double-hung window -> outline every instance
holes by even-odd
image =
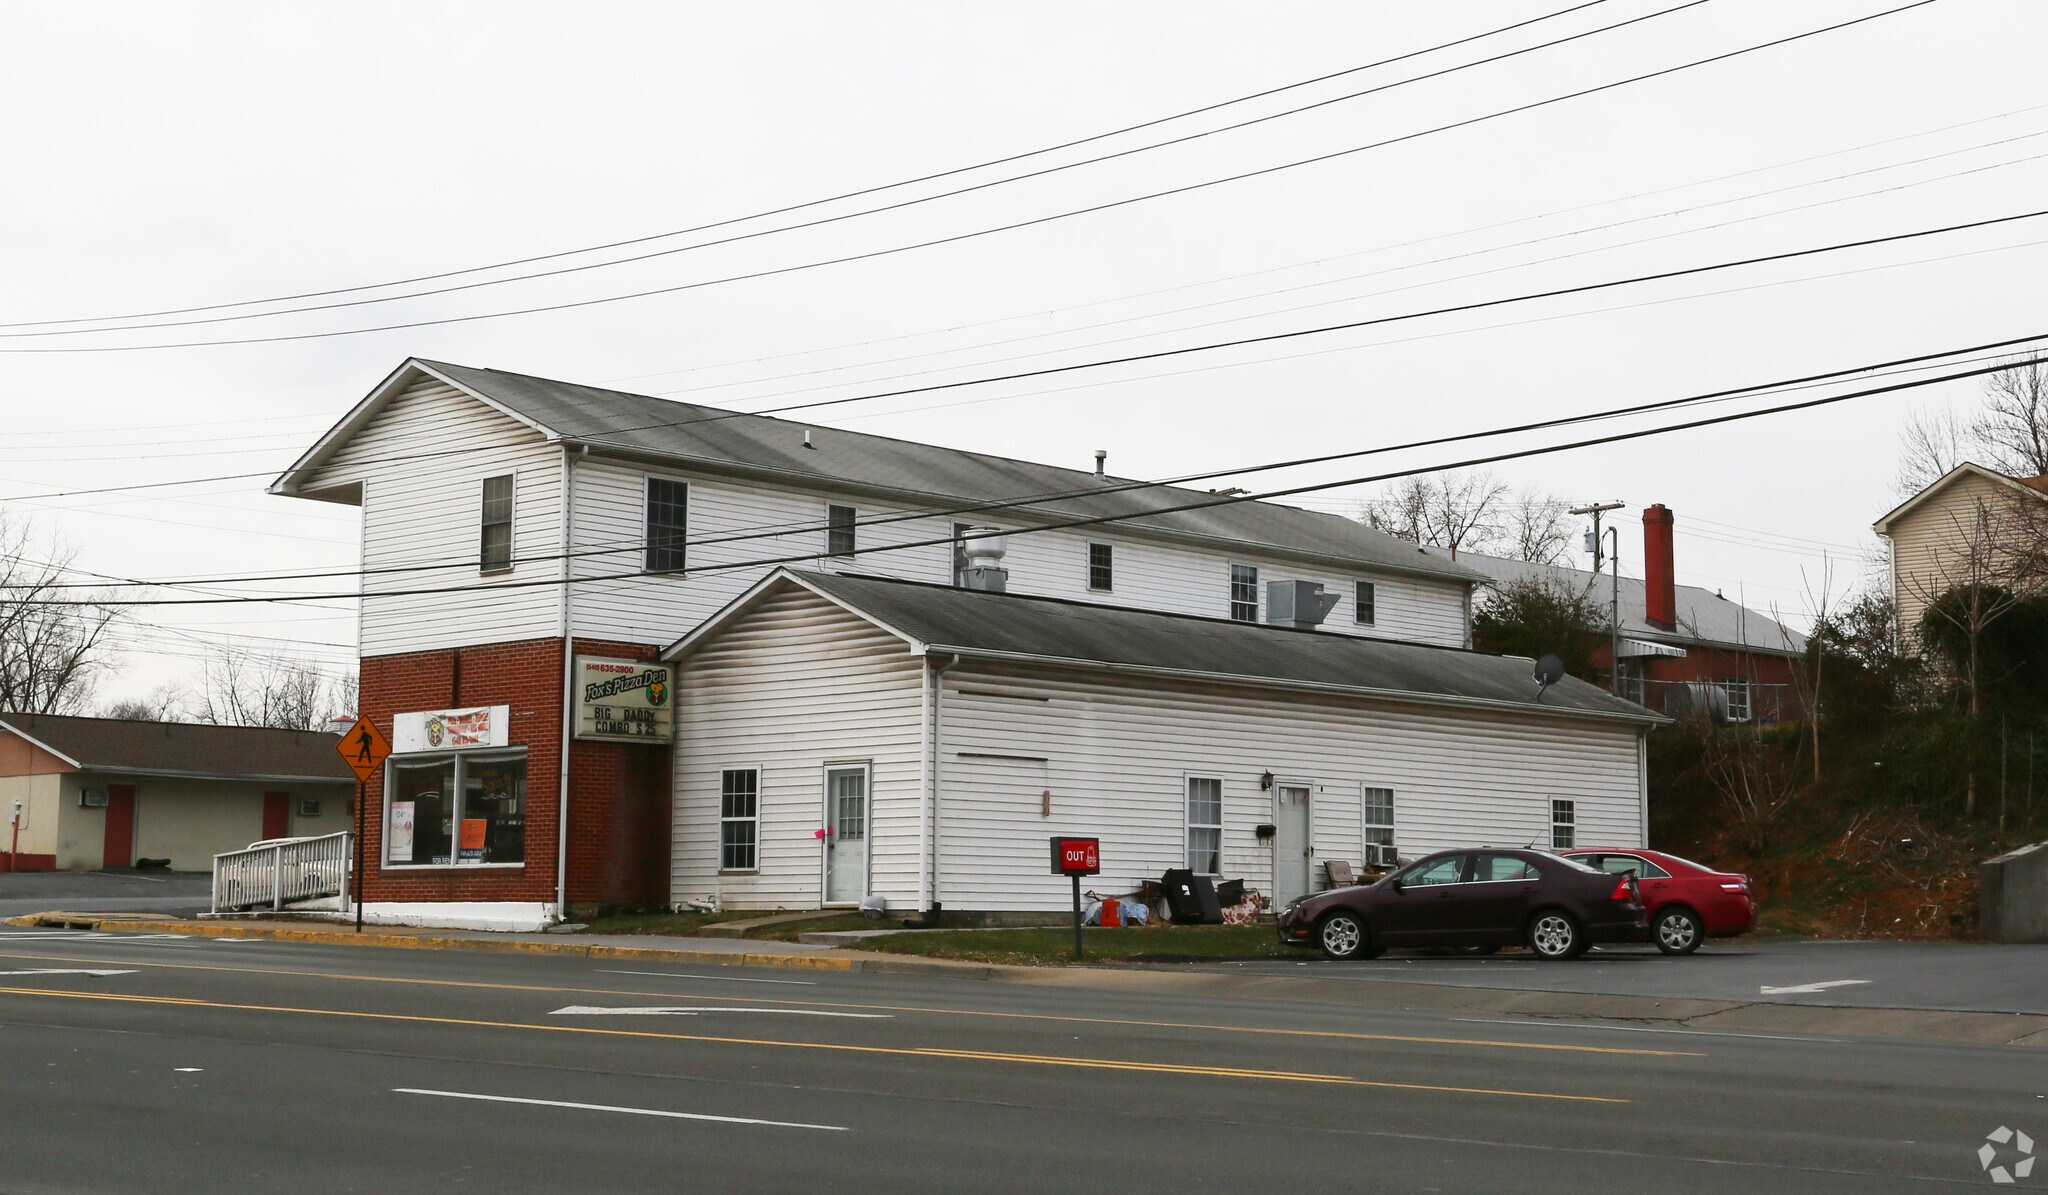
[[[724,769],[721,776],[720,871],[753,871],[758,869],[760,775],[758,768]]]
[[[480,571],[487,572],[507,571],[512,567],[513,535],[514,474],[485,478],[482,484],[480,549]]]
[[[644,568],[648,572],[665,572],[680,571],[686,567],[686,548],[688,517],[688,486],[684,481],[649,476],[646,487]]]
[[[1230,593],[1229,616],[1232,620],[1244,622],[1257,622],[1259,617],[1258,573],[1257,567],[1232,564],[1230,568]]]
[[[1575,846],[1576,834],[1575,800],[1553,799],[1550,804],[1551,847],[1557,850],[1571,849]]]
[[[390,763],[384,839],[385,861],[388,867],[520,864],[525,862],[526,758],[523,750],[512,753],[459,752],[435,756],[393,758]]]
[[[1361,625],[1373,625],[1376,621],[1376,587],[1374,582],[1360,581],[1355,583],[1355,621]]]
[[[1726,696],[1728,720],[1732,722],[1745,723],[1752,719],[1752,704],[1751,683],[1745,678],[1731,677],[1724,680],[1723,687]]]
[[[1088,590],[1099,592],[1110,592],[1113,588],[1113,549],[1111,545],[1102,543],[1089,543],[1088,548]]]
[[[1394,789],[1367,786],[1363,790],[1362,821],[1362,836],[1365,849],[1365,863],[1376,866],[1392,866],[1395,857]]]
[[[1221,875],[1220,855],[1222,838],[1222,782],[1221,778],[1189,776],[1185,783],[1185,865],[1195,873],[1205,875]]]
[[[832,504],[827,506],[826,551],[827,556],[841,557],[854,555],[856,550],[856,508],[849,505]]]

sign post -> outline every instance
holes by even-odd
[[[1098,874],[1100,870],[1099,839],[1067,836],[1053,836],[1050,841],[1052,873],[1070,876],[1072,883],[1072,903],[1074,934],[1074,956],[1077,960],[1084,957],[1080,879],[1084,876]]]
[[[355,855],[353,869],[353,893],[356,911],[355,929],[359,934],[363,929],[364,829],[366,822],[366,791],[368,778],[380,769],[391,752],[391,744],[368,718],[360,716],[337,744],[338,751],[358,777],[358,790],[355,812]]]

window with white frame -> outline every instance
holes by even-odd
[[[1553,799],[1551,803],[1551,849],[1561,850],[1574,848],[1576,839],[1576,825],[1575,800]]]
[[[827,508],[826,551],[827,556],[853,556],[856,549],[856,509],[849,505],[829,504]]]
[[[1113,590],[1113,545],[1091,542],[1088,546],[1088,587],[1091,591],[1108,592]]]
[[[686,567],[686,548],[688,517],[688,486],[684,481],[649,476],[646,489],[644,569],[648,572],[665,572],[680,571]]]
[[[1726,698],[1728,719],[1732,722],[1749,722],[1752,716],[1752,704],[1751,683],[1747,678],[1732,677],[1724,679],[1723,688]]]
[[[720,871],[753,871],[758,869],[760,774],[758,768],[724,769],[721,776]]]
[[[435,756],[394,757],[389,764],[384,840],[386,867],[403,867],[523,864],[525,860],[526,756],[521,752],[460,752]]]
[[[1186,815],[1185,865],[1197,874],[1221,875],[1220,855],[1222,838],[1222,779],[1215,777],[1191,777],[1186,777],[1185,802]]]
[[[1365,847],[1365,863],[1371,866],[1387,866],[1392,864],[1395,850],[1394,789],[1367,786],[1363,790],[1362,825],[1362,840]]]
[[[486,572],[505,571],[512,567],[513,537],[514,475],[508,474],[484,479],[482,486],[480,552],[480,570]]]
[[[1230,568],[1230,593],[1229,616],[1232,620],[1244,622],[1257,622],[1259,617],[1258,568],[1252,566],[1232,564]]]
[[[1376,623],[1376,586],[1374,582],[1360,581],[1355,583],[1355,621],[1362,625],[1370,625]]]

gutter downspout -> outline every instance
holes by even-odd
[[[920,896],[923,912],[928,919],[939,899],[940,837],[940,804],[942,757],[943,674],[961,661],[961,656],[953,653],[943,665],[933,665],[928,655],[925,671],[925,686],[930,708],[930,719],[925,729],[925,759],[928,770],[928,802],[920,806]]]
[[[565,446],[562,475],[562,523],[560,540],[561,564],[560,630],[564,651],[561,694],[563,711],[559,749],[556,891],[555,918],[558,923],[566,920],[566,874],[570,773],[570,748],[574,727],[573,677],[572,562],[574,503],[574,462],[588,455],[588,445],[577,445],[573,451]]]

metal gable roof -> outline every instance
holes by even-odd
[[[816,485],[973,502],[1009,502],[1039,494],[1060,495],[1031,504],[1034,514],[1073,518],[1146,516],[1136,526],[1296,556],[1327,558],[1362,567],[1476,584],[1481,575],[1348,518],[1265,502],[1246,501],[1196,510],[1164,511],[1170,507],[1213,497],[1201,489],[1161,486],[1093,492],[1105,486],[1093,473],[612,390],[499,371],[420,360],[424,368],[561,439],[621,453]]]
[[[324,732],[36,714],[0,713],[0,729],[11,731],[63,757],[84,770],[259,779],[288,779],[330,782],[354,781],[354,776],[336,749],[337,736]]]
[[[1759,653],[1789,656],[1804,653],[1807,637],[1764,615],[1698,586],[1674,585],[1677,622],[1675,631],[1651,626],[1645,615],[1645,582],[1639,578],[1620,578],[1621,634],[1655,642],[1728,646]],[[1561,583],[1575,592],[1584,592],[1604,610],[1610,598],[1611,576],[1563,566],[1545,565],[1462,552],[1457,559],[1497,582],[1506,583],[1526,578]]]
[[[864,575],[817,573],[780,569],[727,609],[738,613],[753,597],[781,584],[802,585],[931,651],[1118,671],[1137,671],[1257,686],[1321,689],[1426,703],[1488,706],[1541,715],[1613,718],[1655,723],[1662,717],[1571,677],[1538,695],[1529,660],[1449,648],[1040,597],[988,592]],[[676,646],[715,638],[721,618],[715,618]]]

